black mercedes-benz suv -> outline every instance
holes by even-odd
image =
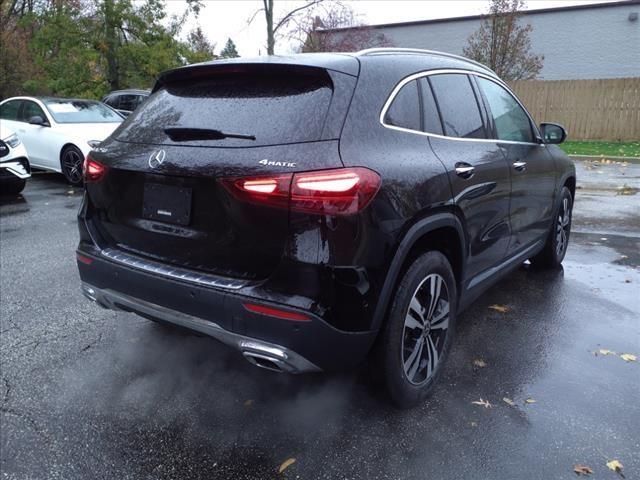
[[[84,161],[86,190],[79,216],[80,241],[76,256],[84,295],[101,305],[205,333],[239,350],[252,364],[290,373],[341,369],[368,358],[396,404],[411,407],[426,397],[441,369],[451,344],[457,315],[490,285],[526,260],[540,267],[558,267],[567,249],[576,179],[574,165],[556,145],[566,138],[563,127],[553,124],[536,125],[516,97],[494,73],[478,63],[448,54],[404,49],[374,49],[351,54],[312,54],[217,61],[171,70],[161,75],[147,101]]]

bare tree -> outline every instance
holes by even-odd
[[[542,68],[544,56],[532,53],[530,35],[533,29],[530,24],[522,25],[518,22],[525,4],[524,0],[491,0],[489,15],[484,19],[479,29],[468,38],[467,45],[463,50],[463,54],[467,57],[485,64],[505,80],[518,80],[535,78]]]
[[[257,13],[262,11],[265,15],[267,34],[267,51],[268,55],[274,55],[275,47],[276,37],[280,30],[284,30],[289,24],[293,20],[304,11],[314,7],[319,4],[323,3],[324,0],[306,0],[304,4],[288,12],[280,18],[280,20],[274,22],[274,0],[262,0],[264,7],[256,11],[248,21],[249,25],[253,21]]]
[[[363,48],[393,46],[392,42],[383,34],[370,27],[361,23],[349,5],[336,1],[322,3],[313,10],[308,10],[303,14],[291,20],[288,37],[300,45],[299,50],[303,52],[355,51]]]

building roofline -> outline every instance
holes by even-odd
[[[377,28],[399,27],[451,22],[483,19],[489,16],[489,14],[478,14],[478,15],[422,20],[403,22],[367,25],[348,27],[342,27],[333,29],[319,30],[319,32],[333,32],[364,29],[367,28],[379,29]],[[562,7],[553,7],[537,9],[524,10],[519,13],[524,16],[534,14],[539,14],[598,8],[626,6],[633,5],[640,5],[640,0],[621,0],[613,2],[607,2],[591,4],[574,5]]]

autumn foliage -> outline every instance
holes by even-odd
[[[529,24],[524,25],[520,23],[521,12],[525,5],[524,0],[491,0],[489,15],[484,19],[479,29],[468,38],[467,45],[463,50],[463,55],[486,65],[506,81],[533,79],[542,69],[544,56],[532,53],[530,35],[533,29]]]

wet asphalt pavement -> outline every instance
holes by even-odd
[[[604,464],[612,459],[621,461],[627,479],[640,478],[640,362],[625,362],[619,354],[640,355],[640,197],[640,165],[580,163],[574,230],[563,271],[538,272],[524,266],[493,288],[459,319],[458,338],[432,399],[412,411],[397,411],[356,371],[330,375],[287,376],[258,369],[215,341],[166,328],[130,314],[105,311],[85,300],[80,292],[74,254],[77,238],[75,219],[81,191],[69,189],[57,174],[35,174],[21,197],[0,200],[1,430],[0,479],[438,479],[442,478],[489,479],[572,479],[574,463],[593,468],[592,478],[621,478]],[[297,460],[280,475],[278,467],[289,458]],[[490,401],[492,409],[470,403],[480,398]],[[492,305],[506,306],[505,314],[488,307]],[[603,348],[617,354],[593,354]],[[516,406],[509,406],[502,397],[512,399]],[[482,359],[484,368],[473,364]]]

